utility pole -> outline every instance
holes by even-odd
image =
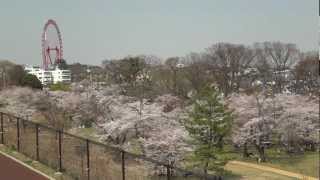
[[[93,82],[92,81],[92,73],[90,69],[89,68],[86,70],[89,75],[90,86],[92,87]]]
[[[4,90],[6,87],[6,78],[7,80],[6,74],[6,70],[5,66],[3,67],[2,68],[2,72],[1,70],[2,78],[2,86]]]

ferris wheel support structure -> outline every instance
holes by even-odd
[[[46,23],[43,29],[42,37],[42,41],[41,46],[42,44],[42,54],[43,64],[42,62],[43,69],[48,69],[49,66],[55,64],[59,64],[63,58],[63,47],[62,42],[61,33],[57,24],[54,20],[50,19],[46,22]],[[51,40],[47,38],[47,34],[48,28],[50,25],[54,27],[56,31],[58,39],[58,43],[55,47],[51,47],[47,44],[49,44],[48,42]],[[55,51],[56,57],[55,55],[55,59],[52,59],[50,55],[51,50],[52,51]]]

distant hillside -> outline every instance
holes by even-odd
[[[1,59],[0,60],[0,65],[1,67],[6,66],[8,67],[16,65],[16,64],[9,60]]]

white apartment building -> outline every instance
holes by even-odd
[[[70,70],[62,70],[57,67],[55,69],[45,70],[41,68],[38,66],[27,66],[26,65],[25,70],[27,73],[35,75],[41,82],[44,85],[48,85],[53,83],[55,84],[59,82],[67,83],[71,83],[71,74]]]
[[[31,67],[25,67],[25,70],[27,73],[35,75],[41,82],[43,85],[47,85],[52,83],[53,80],[52,76],[51,71],[45,70],[41,68],[38,66],[33,66]]]
[[[59,82],[66,83],[71,83],[71,74],[70,70],[63,70],[56,68],[56,69],[51,71],[53,80],[54,85],[55,84]]]

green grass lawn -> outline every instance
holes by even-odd
[[[315,177],[319,177],[319,156],[318,152],[309,152],[302,155],[283,156],[278,158],[276,157],[270,157],[268,161],[269,162],[263,163],[260,164],[264,165],[285,170],[302,174]]]
[[[266,152],[267,158],[267,162],[263,163],[259,163],[262,165],[276,168],[288,171],[302,174],[314,177],[319,177],[319,152],[306,152],[303,154],[295,154],[289,155],[284,152],[278,152],[274,149],[268,149]],[[257,163],[256,159],[254,158],[245,158],[241,157],[241,153],[237,153],[231,152],[233,153],[228,153],[226,156],[231,159],[236,160],[249,162],[253,163]]]
[[[227,164],[225,167],[225,169],[231,171],[233,175],[234,176],[229,176],[223,177],[227,180],[295,180],[295,178],[293,178],[277,174],[269,172],[265,172],[257,169],[246,167],[234,164]]]

